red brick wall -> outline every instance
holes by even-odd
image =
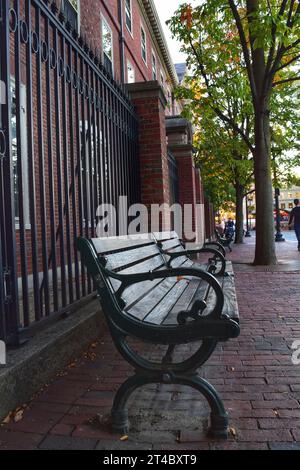
[[[171,84],[167,83],[168,75],[166,67],[162,65],[162,60],[160,57],[159,51],[154,42],[147,22],[144,18],[139,6],[137,0],[132,0],[132,12],[133,30],[131,35],[125,24],[125,2],[123,2],[123,25],[125,44],[125,82],[127,82],[127,61],[129,60],[135,71],[135,82],[152,81],[152,49],[155,53],[157,68],[157,80],[160,81],[161,70],[165,79],[164,87],[166,96],[170,102],[167,108],[167,113],[171,113]],[[120,29],[117,0],[85,0],[81,2],[80,25],[80,32],[82,36],[87,38],[88,42],[96,49],[101,50],[101,16],[102,14],[112,29],[114,42],[114,72],[116,80],[120,80],[121,75],[120,66],[120,45],[119,41]],[[141,52],[141,24],[145,30],[147,42],[147,65],[143,60]]]
[[[132,87],[136,85],[129,86],[131,97],[139,117],[139,147],[142,195],[142,203],[148,205],[165,203],[169,204],[170,200],[169,179],[169,174],[165,128],[165,103],[161,100],[162,96],[157,83],[152,81],[153,86],[152,88],[134,92]]]

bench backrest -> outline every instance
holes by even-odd
[[[91,239],[98,256],[106,258],[106,267],[110,270],[117,272],[131,273],[138,272],[144,272],[156,270],[165,265],[166,261],[159,249],[155,234],[150,233],[146,234],[142,234],[126,236],[105,238],[101,238]],[[176,244],[180,243],[177,236],[174,232],[165,232],[166,239],[177,240]]]
[[[168,263],[169,257],[163,254],[161,250],[182,251],[183,248],[178,236],[175,232],[162,232],[160,233],[152,233],[127,236],[104,238],[97,238],[91,240],[99,257],[105,260],[105,266],[108,270],[125,274],[134,274],[165,269]],[[154,282],[147,281],[139,284],[137,293],[136,286],[128,287],[123,295],[125,302],[131,300],[142,292],[148,290],[150,285],[153,286]],[[191,264],[187,257],[185,256],[177,259],[172,263],[172,267],[180,266],[186,263]],[[120,282],[115,279],[111,278],[109,279],[112,291],[116,292],[120,286]]]

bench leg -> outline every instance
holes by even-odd
[[[228,435],[228,415],[225,409],[222,401],[216,389],[209,383],[196,375],[178,375],[171,372],[170,374],[161,374],[150,376],[137,374],[126,381],[119,389],[115,397],[111,414],[112,420],[112,427],[114,431],[124,434],[129,433],[129,423],[127,407],[127,403],[131,395],[137,388],[150,383],[177,384],[189,386],[197,390],[205,397],[209,404],[211,411],[211,426],[208,433],[209,437],[223,439],[227,439]]]
[[[113,430],[122,434],[127,434],[129,431],[130,425],[128,417],[127,403],[132,393],[138,388],[150,382],[148,378],[144,378],[140,375],[135,375],[124,382],[119,389],[114,399],[113,407],[111,412],[112,426]]]
[[[228,438],[228,415],[226,411],[223,403],[217,391],[210,383],[196,375],[191,376],[179,377],[175,379],[176,383],[189,386],[197,390],[205,397],[209,404],[211,411],[211,426],[208,432],[208,436],[213,438],[226,439]]]
[[[209,358],[216,345],[216,340],[207,340],[191,358],[180,364],[166,364],[171,358],[174,346],[169,346],[167,354],[162,364],[152,363],[142,358],[127,345],[123,336],[116,336],[112,328],[112,335],[119,351],[127,361],[135,367],[136,373],[122,384],[115,397],[111,414],[112,420],[112,426],[115,431],[126,434],[129,430],[129,423],[127,407],[127,403],[132,393],[138,388],[145,385],[158,383],[167,384],[176,384],[189,386],[199,391],[206,399],[210,405],[211,413],[211,427],[209,433],[211,437],[227,439],[228,435],[228,417],[222,401],[218,393],[212,385],[197,375],[196,370]]]

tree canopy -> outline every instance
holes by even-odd
[[[198,100],[202,102],[202,107],[209,107],[226,128],[231,129],[233,137],[253,155],[257,206],[257,238],[255,264],[272,264],[276,262],[274,239],[272,179],[272,163],[276,152],[276,159],[287,160],[291,154],[285,151],[297,144],[298,127],[294,129],[292,115],[288,110],[292,110],[295,119],[299,101],[297,86],[300,79],[299,65],[300,51],[300,5],[298,1],[252,0],[243,1],[231,0],[211,0],[199,2],[194,8],[189,4],[182,5],[169,23],[173,34],[181,40],[188,59],[188,65],[195,75],[190,79],[198,82]],[[283,139],[278,146],[278,136],[281,131]],[[188,98],[196,99],[196,94]]]

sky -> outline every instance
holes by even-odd
[[[179,52],[180,47],[180,43],[173,39],[172,40],[171,34],[165,22],[170,19],[174,12],[178,9],[179,5],[186,2],[186,0],[154,0],[155,5],[160,18],[161,23],[165,34],[171,55],[174,63],[178,63],[185,62],[185,57],[183,53]]]

